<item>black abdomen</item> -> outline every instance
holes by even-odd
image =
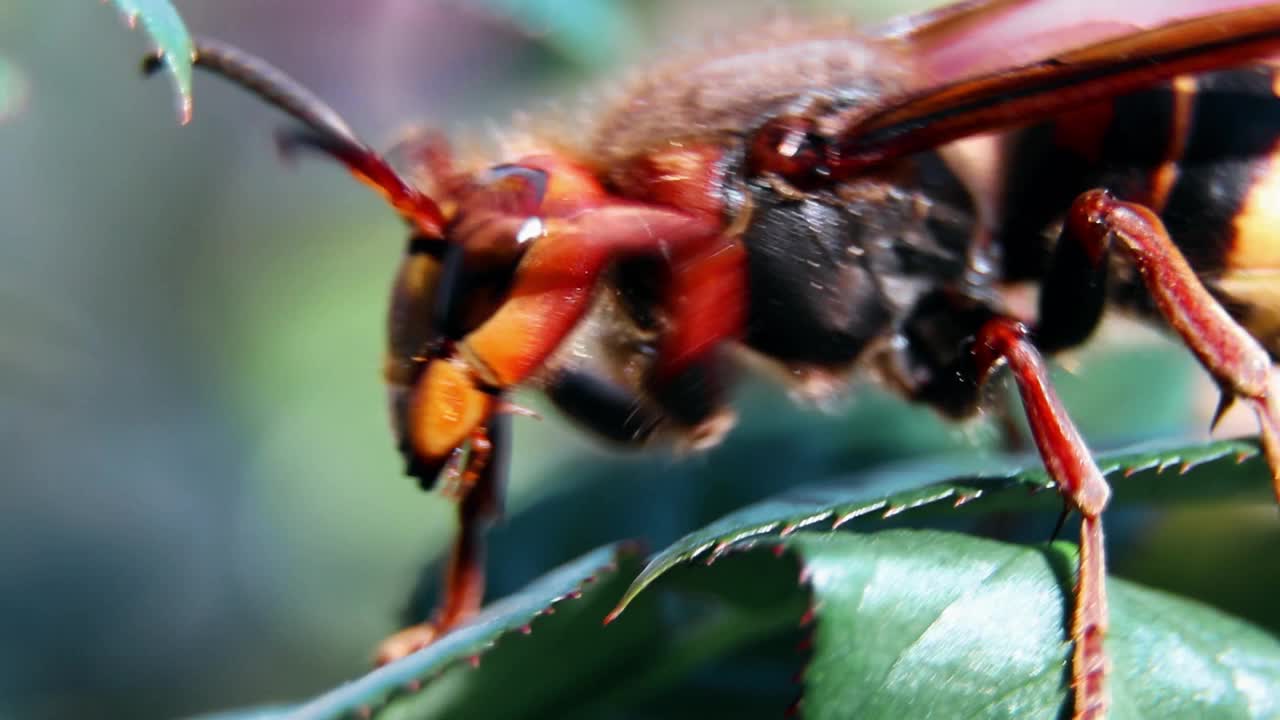
[[[1243,243],[1260,241],[1238,232],[1238,223],[1250,195],[1269,172],[1280,135],[1280,101],[1275,94],[1276,71],[1268,67],[1250,67],[1191,77],[1087,108],[1019,134],[1008,170],[999,241],[1005,249],[1006,278],[1040,278],[1048,268],[1056,224],[1080,192],[1103,187],[1123,199],[1145,204],[1160,213],[1174,241],[1199,272],[1214,273],[1232,265],[1231,256]]]

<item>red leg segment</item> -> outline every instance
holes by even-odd
[[[1157,214],[1140,205],[1118,201],[1105,191],[1096,190],[1083,194],[1075,203],[1068,218],[1070,235],[1082,243],[1097,262],[1105,262],[1105,254],[1114,243],[1138,269],[1160,312],[1217,382],[1223,394],[1219,415],[1238,398],[1252,407],[1259,421],[1262,446],[1272,472],[1274,493],[1280,501],[1280,410],[1274,401],[1280,391],[1269,354],[1247,330],[1237,323],[1207,290],[1169,236]]]
[[[445,569],[443,587],[438,606],[429,621],[400,630],[382,642],[376,652],[375,659],[378,666],[395,661],[432,643],[437,638],[474,616],[482,606],[485,586],[484,559],[484,538],[490,521],[500,514],[501,496],[505,479],[507,446],[504,428],[497,427],[504,419],[496,418],[487,429],[478,430],[471,439],[470,457],[452,484],[451,491],[459,495],[457,536]]]
[[[1047,367],[1022,324],[1004,316],[987,321],[978,334],[973,351],[980,377],[986,377],[1001,364],[1008,365],[1016,381],[1033,437],[1046,468],[1069,503],[1079,509],[1083,517],[1080,544],[1080,561],[1071,631],[1074,648],[1072,663],[1074,702],[1073,718],[1084,720],[1104,717],[1108,706],[1106,683],[1108,664],[1103,641],[1109,623],[1105,583],[1105,563],[1101,517],[1110,496],[1110,489],[1081,437],[1051,386]]]
[[[727,239],[710,246],[673,269],[670,293],[666,305],[669,316],[669,327],[662,340],[656,373],[659,378],[674,376],[706,357],[727,341],[740,336],[744,319],[746,288],[745,248],[736,239]]]
[[[646,382],[649,393],[672,424],[683,428],[678,445],[684,449],[705,449],[718,443],[736,422],[736,416],[725,403],[729,369],[722,351],[726,343],[740,337],[743,329],[747,287],[745,249],[737,239],[725,238],[672,267],[663,306],[666,317],[658,351]]]
[[[461,344],[462,355],[472,362],[482,382],[498,387],[510,387],[528,378],[562,342],[589,308],[600,275],[614,260],[629,256],[659,256],[676,267],[718,241],[719,222],[659,207],[619,203],[595,208],[566,219],[552,218],[544,221],[544,234],[534,241],[520,265],[508,300],[486,322],[464,338]]]

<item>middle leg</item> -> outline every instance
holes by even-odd
[[[972,352],[977,378],[988,378],[1001,364],[1007,364],[1015,379],[1033,439],[1047,470],[1070,505],[1079,510],[1082,516],[1074,610],[1070,629],[1073,642],[1072,671],[1074,703],[1073,719],[1081,720],[1105,717],[1109,703],[1106,686],[1109,664],[1103,643],[1109,621],[1105,577],[1106,569],[1102,520],[1101,516],[1110,498],[1110,489],[1087,447],[1050,383],[1048,368],[1023,324],[1007,317],[997,316],[983,324],[975,339]]]
[[[984,388],[997,370],[1007,365],[1014,378],[1032,438],[1045,467],[1070,508],[1082,514],[1079,563],[1070,628],[1073,643],[1072,678],[1075,720],[1104,718],[1108,704],[1106,682],[1109,667],[1103,641],[1108,625],[1102,517],[1111,491],[1051,384],[1048,368],[1029,331],[1021,323],[961,291],[945,289],[921,300],[901,331],[906,342],[895,344],[897,351],[884,359],[890,376],[911,397],[955,418],[968,417],[980,410]]]

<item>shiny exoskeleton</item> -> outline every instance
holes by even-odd
[[[440,483],[459,500],[460,528],[437,616],[384,642],[382,662],[410,653],[474,614],[483,599],[483,526],[500,512],[512,388],[540,387],[564,413],[604,438],[632,446],[667,439],[694,448],[711,445],[733,426],[725,388],[744,365],[773,367],[803,394],[822,398],[858,372],[872,373],[906,397],[958,418],[977,411],[986,379],[1001,365],[1012,370],[1039,453],[1068,503],[1082,514],[1081,557],[1072,627],[1075,717],[1106,714],[1106,602],[1101,518],[1110,490],[1052,389],[1042,356],[1087,340],[1107,307],[1124,307],[1165,325],[1185,342],[1223,389],[1223,408],[1238,399],[1253,408],[1280,496],[1280,424],[1272,359],[1280,350],[1280,297],[1273,288],[1280,257],[1280,165],[1273,167],[1280,131],[1276,73],[1246,64],[1280,51],[1280,6],[1270,5],[1187,20],[945,83],[928,83],[920,60],[955,33],[1017,4],[1017,0],[978,0],[935,10],[870,36],[842,26],[776,21],[734,40],[666,60],[601,109],[593,128],[573,128],[574,141],[530,133],[490,168],[456,167],[446,143],[433,133],[409,138],[383,157],[363,144],[332,110],[265,63],[213,42],[201,43],[196,63],[253,90],[303,124],[280,137],[283,148],[326,152],[382,193],[411,228],[408,249],[393,288],[386,364],[393,423],[408,472],[430,488]],[[1018,317],[1005,301],[1007,286],[1037,283],[1041,307],[1034,317]]]

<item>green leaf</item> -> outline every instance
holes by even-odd
[[[190,120],[192,112],[192,71],[195,54],[194,44],[179,14],[168,0],[111,0],[125,16],[130,28],[136,27],[139,20],[164,59],[173,79],[178,99],[178,110],[180,122],[186,124]]]
[[[295,708],[291,706],[266,706],[264,707],[252,708],[206,714],[193,717],[187,720],[279,720],[289,717]]]
[[[0,122],[11,118],[19,112],[25,105],[28,93],[28,87],[26,79],[22,71],[16,65],[0,55]]]
[[[523,30],[567,59],[585,67],[595,67],[615,61],[625,53],[624,48],[632,40],[638,21],[629,5],[611,0],[576,0],[572,6],[572,12],[566,12],[564,4],[556,0],[484,0],[480,4],[511,21]]]
[[[816,608],[812,659],[804,675],[803,715],[808,719],[943,717],[982,718],[1061,718],[1067,705],[1069,647],[1065,627],[1070,611],[1070,572],[1075,563],[1074,548],[1062,543],[1046,548],[1029,548],[945,532],[896,530],[872,534],[803,533],[769,542],[801,556]],[[1109,582],[1112,624],[1106,645],[1113,663],[1110,685],[1113,707],[1111,718],[1272,718],[1280,716],[1280,641],[1258,629],[1198,604],[1112,578]]]
[[[690,683],[699,669],[762,639],[810,624],[809,655],[774,650],[774,657],[797,669],[805,718],[1059,718],[1067,711],[1070,645],[1067,638],[1075,548],[1067,542],[1029,548],[940,531],[891,530],[871,534],[804,531],[737,543],[711,565],[686,564],[669,573],[615,624],[601,629],[599,615],[622,588],[620,581],[589,586],[588,595],[535,624],[531,635],[499,640],[474,670],[460,662],[466,655],[430,649],[410,660],[415,667],[384,687],[390,700],[370,705],[351,691],[385,670],[320,699],[346,698],[322,708],[314,702],[291,717],[335,717],[371,711],[373,717],[399,720],[461,717],[514,718],[670,717],[681,700],[653,701],[663,690]],[[1112,625],[1107,641],[1113,669],[1110,681],[1114,720],[1133,718],[1272,718],[1280,711],[1280,641],[1263,631],[1199,604],[1113,578],[1109,579]],[[749,717],[779,717],[786,704],[772,697],[745,714]],[[549,584],[561,591],[601,559],[594,557]],[[735,693],[751,693],[751,686],[721,675]],[[433,679],[423,672],[442,661],[451,668]],[[678,612],[692,605],[700,612]]]
[[[564,702],[575,693],[598,691],[585,681],[594,673],[603,673],[632,654],[635,648],[650,642],[656,607],[642,608],[635,620],[608,632],[600,623],[611,604],[616,602],[639,563],[635,550],[626,545],[603,547],[548,574],[516,594],[490,605],[474,620],[412,656],[386,666],[300,706],[291,716],[297,720],[347,717],[355,714],[386,718],[539,716],[538,708]],[[544,661],[549,651],[577,666],[571,673],[561,664]],[[517,672],[521,681],[510,681]]]
[[[1028,509],[1061,505],[1053,486],[1039,461],[1020,468],[965,474],[964,468],[990,467],[990,460],[970,459],[873,473],[847,485],[802,489],[746,507],[683,537],[653,558],[625,595],[619,611],[651,583],[673,567],[709,553],[712,558],[744,540],[771,534],[787,535],[800,528],[841,527],[851,521],[891,517],[909,511],[915,513],[964,510],[985,512],[1013,507]],[[1098,463],[1114,490],[1112,508],[1137,502],[1150,506],[1225,496],[1267,488],[1269,476],[1255,441],[1233,440],[1194,446],[1131,451],[1099,456]],[[929,483],[929,478],[949,478]],[[1038,494],[1028,499],[1026,492]]]
[[[889,530],[868,534],[815,531],[816,524],[847,516],[952,508],[956,497],[983,498],[965,509],[1040,503],[1019,490],[1047,488],[1039,468],[952,479],[920,488],[900,473],[883,474],[858,496],[848,489],[766,503],[732,515],[662,552],[629,590],[626,584],[639,563],[624,547],[608,546],[551,573],[427,649],[295,708],[289,718],[375,717],[390,720],[462,717],[531,718],[778,716],[797,688],[760,682],[762,661],[773,678],[801,669],[805,718],[1061,717],[1069,705],[1068,625],[1075,557],[1072,545],[1018,546],[943,531]],[[1113,718],[1276,717],[1280,709],[1280,640],[1211,608],[1112,578],[1109,582],[1112,626],[1106,645],[1112,661]],[[1252,442],[1221,442],[1195,447],[1107,456],[1101,463],[1115,482],[1118,503],[1159,496],[1186,499],[1268,486]],[[812,633],[808,658],[778,644],[803,628]],[[628,591],[628,611],[604,628],[600,620]]]

